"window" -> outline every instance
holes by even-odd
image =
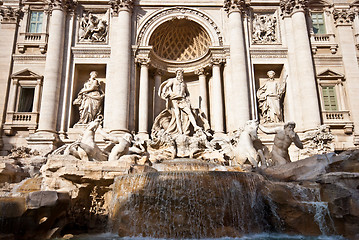
[[[337,101],[335,90],[335,86],[320,86],[322,87],[323,101],[324,110],[329,111],[334,111],[338,110],[338,106]]]
[[[313,12],[315,13],[311,13],[312,22],[313,30],[314,34],[326,34],[326,32],[324,20],[324,16],[322,12]]]
[[[33,87],[21,87],[20,94],[19,102],[17,110],[19,112],[31,112],[33,111],[33,107],[35,88]]]
[[[31,11],[30,17],[29,28],[29,32],[32,33],[41,33],[42,31],[43,13],[44,12],[38,11]]]

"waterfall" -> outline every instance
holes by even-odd
[[[167,238],[215,238],[228,236],[236,237],[249,233],[275,230],[269,222],[274,211],[268,203],[268,198],[260,193],[262,177],[254,173],[232,172],[157,172],[129,175],[118,177],[115,181],[111,215],[112,223],[112,230],[121,236]]]

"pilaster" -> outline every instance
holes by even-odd
[[[59,139],[57,133],[58,108],[60,100],[60,91],[62,76],[62,70],[64,46],[64,33],[66,22],[66,13],[74,8],[75,4],[72,0],[50,0],[48,3],[48,12],[50,16],[49,29],[48,48],[46,57],[43,86],[44,88],[41,99],[41,105],[39,117],[39,127],[35,134],[31,135],[27,139],[29,145],[38,150],[44,152],[54,149],[59,143]]]
[[[250,117],[250,104],[249,102],[250,96],[248,71],[245,39],[242,15],[246,5],[244,0],[226,0],[224,3],[224,9],[228,12],[229,24],[230,47],[231,69],[231,78],[225,80],[230,82],[231,89],[224,94],[229,95],[232,99],[226,103],[226,107],[233,110],[228,112],[227,120],[228,124],[227,131],[234,131],[243,126]]]
[[[212,106],[211,113],[211,125],[216,135],[217,134],[222,134],[224,131],[224,118],[223,101],[222,90],[221,69],[221,65],[224,61],[224,59],[222,58],[217,58],[215,57],[211,59],[212,67],[212,101],[211,108]]]
[[[348,96],[350,100],[349,105],[351,116],[354,123],[354,144],[359,146],[359,84],[358,86],[359,78],[359,70],[356,52],[354,35],[353,28],[353,23],[355,16],[354,10],[349,9],[334,9],[333,16],[338,33],[339,45],[341,49],[346,81],[347,91]]]
[[[207,87],[206,72],[205,68],[201,68],[197,70],[196,69],[195,74],[198,75],[198,76],[200,88],[199,93],[200,91],[200,106],[201,110],[206,116],[208,119],[208,102]]]
[[[139,117],[138,130],[139,134],[143,135],[147,135],[148,133],[148,129],[149,101],[148,103],[149,97],[149,67],[150,59],[146,57],[141,57],[143,58],[137,58],[136,61],[140,66],[140,80],[139,101]]]
[[[0,134],[0,149],[3,145],[1,136],[2,132],[2,124],[4,121],[4,119],[6,108],[7,90],[10,83],[10,75],[12,71],[12,55],[15,49],[14,48],[16,40],[16,36],[18,25],[19,20],[22,14],[21,10],[17,7],[1,6],[0,9],[0,14],[2,17],[0,29],[0,34],[1,38],[0,43],[0,96],[0,121],[1,125]]]
[[[110,63],[108,66],[108,73],[106,81],[106,95],[104,113],[104,126],[112,132],[119,133],[128,132],[129,106],[129,94],[130,86],[129,82],[130,78],[131,58],[131,17],[133,4],[133,0],[111,0],[110,2],[112,10],[112,19],[110,29],[111,52]]]
[[[287,106],[293,108],[300,109],[301,113],[296,115],[296,117],[302,117],[294,119],[297,123],[298,129],[303,130],[316,128],[321,122],[320,111],[314,66],[312,56],[312,51],[309,38],[306,18],[306,14],[308,2],[307,0],[281,0],[280,5],[283,18],[290,18],[291,22],[292,33],[291,40],[293,44],[289,44],[288,48],[292,47],[294,49],[288,49],[288,52],[294,52],[295,57],[296,71],[295,81],[301,84],[296,84],[300,94],[292,92],[293,85],[290,90],[294,95],[294,103],[302,103],[295,106]],[[293,74],[294,70],[290,72]],[[290,76],[291,79],[294,76]]]

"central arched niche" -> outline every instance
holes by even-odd
[[[155,54],[161,58],[173,61],[177,61],[182,62],[192,60],[199,58],[207,53],[210,45],[211,45],[211,40],[207,32],[197,23],[193,21],[186,19],[173,19],[162,24],[154,31],[150,38],[149,45],[153,46],[153,50]]]

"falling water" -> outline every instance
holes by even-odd
[[[121,236],[165,238],[201,238],[236,237],[248,233],[270,231],[272,225],[267,222],[273,212],[267,203],[266,197],[260,194],[261,183],[263,178],[256,174],[237,172],[157,172],[151,173],[123,176],[116,179],[114,190],[112,217],[112,230]]]
[[[331,217],[329,212],[328,203],[321,201],[320,193],[320,189],[316,187],[305,187],[298,185],[293,185],[292,193],[294,197],[298,202],[303,203],[299,205],[303,208],[302,209],[307,211],[310,213],[314,214],[314,221],[318,226],[320,230],[323,235],[328,235],[333,234],[337,231],[335,231],[334,223]]]

